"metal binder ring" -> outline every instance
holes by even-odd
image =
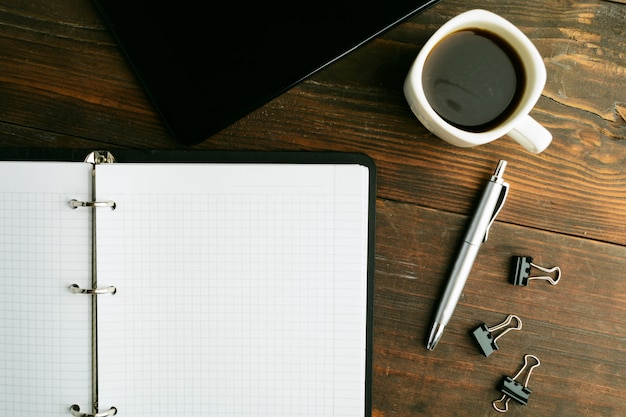
[[[112,286],[108,287],[92,289],[88,289],[80,288],[77,284],[73,284],[69,287],[72,294],[81,294],[96,295],[109,294],[114,295],[116,292],[116,287]]]
[[[115,201],[81,201],[73,199],[68,202],[70,206],[75,209],[81,207],[108,207],[115,211],[116,205]]]
[[[92,414],[84,413],[80,412],[80,407],[75,404],[70,407],[70,411],[73,416],[76,417],[105,417],[112,416],[116,414],[117,414],[117,408],[113,407],[112,407],[108,410],[103,412]]]

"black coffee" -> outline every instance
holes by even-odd
[[[481,30],[461,30],[449,35],[437,44],[425,61],[422,80],[426,97],[433,109],[447,122],[461,129],[476,132],[487,130],[501,123],[515,110],[524,88],[525,78],[520,58],[508,43],[493,33]]]

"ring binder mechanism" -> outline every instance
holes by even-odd
[[[117,414],[117,410],[115,407],[111,407],[109,410],[102,412],[98,412],[94,414],[91,414],[80,412],[80,407],[75,404],[70,407],[70,411],[73,416],[76,417],[105,417],[112,416]]]
[[[514,256],[512,259],[512,268],[509,280],[513,285],[520,286],[528,286],[530,280],[545,280],[553,285],[557,284],[561,277],[561,271],[559,267],[547,268],[532,263],[533,258],[528,256]],[[555,279],[548,275],[549,276],[537,276],[531,277],[530,274],[531,266],[543,272],[550,274],[555,273]]]
[[[77,284],[73,284],[69,286],[71,293],[76,294],[98,295],[109,294],[114,295],[116,292],[116,287],[112,286],[102,288],[88,289],[80,288]]]
[[[486,358],[496,350],[500,350],[497,344],[497,340],[505,334],[513,330],[520,330],[522,327],[522,320],[517,316],[511,314],[507,316],[506,320],[499,324],[491,327],[489,327],[484,323],[473,331],[473,335]],[[518,324],[514,327],[508,327],[514,318]],[[501,330],[502,330],[495,338],[492,333]]]
[[[508,405],[511,398],[523,405],[527,405],[529,397],[532,391],[528,386],[528,382],[533,369],[540,366],[541,362],[535,355],[524,355],[524,364],[523,366],[514,377],[505,377],[501,385],[501,391],[503,392],[503,396],[499,399],[492,402],[493,408],[497,411],[503,413],[508,411]],[[516,380],[528,366],[530,358],[534,359],[537,363],[529,367],[527,375],[523,385]],[[499,408],[497,404],[504,404],[504,408]]]
[[[98,201],[96,193],[96,169],[97,165],[115,163],[115,158],[111,153],[106,151],[94,151],[87,155],[84,161],[86,163],[92,164],[92,186],[91,197],[92,201],[80,201],[75,199],[69,200],[69,206],[75,209],[82,207],[91,208],[91,258],[91,282],[92,288],[81,288],[76,284],[70,285],[69,289],[74,294],[78,294],[95,295],[91,298],[92,332],[91,336],[92,364],[91,378],[92,380],[92,393],[91,391],[93,413],[84,413],[80,411],[80,407],[75,404],[69,407],[70,413],[75,417],[107,417],[117,414],[117,408],[113,407],[106,411],[98,412],[99,395],[98,382],[98,354],[97,350],[98,342],[97,317],[98,303],[96,295],[110,294],[112,295],[116,293],[116,287],[112,286],[108,287],[98,288],[97,281],[97,240],[96,238],[97,208],[108,207],[113,210],[117,207],[115,201]]]

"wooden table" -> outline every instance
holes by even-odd
[[[528,381],[533,393],[527,407],[512,402],[508,416],[626,416],[626,57],[626,5],[602,0],[531,0],[515,2],[445,0],[441,3],[392,30],[305,81],[193,149],[216,150],[326,150],[366,152],[377,162],[378,174],[373,401],[373,416],[497,416],[490,403],[501,396],[496,387],[504,375],[512,376],[523,364],[523,354],[534,354],[543,361]],[[184,149],[168,133],[90,0],[4,0],[0,8],[0,145],[6,147]],[[401,90],[403,79],[421,46],[438,27],[453,16],[473,8],[486,8],[509,19],[531,38],[544,58],[548,74],[547,85],[532,115],[552,132],[555,140],[543,154],[532,155],[508,138],[472,149],[455,148],[430,135],[409,110]],[[424,348],[430,320],[470,216],[484,185],[500,158],[509,161],[505,179],[512,185],[509,197],[480,253],[450,325],[434,352]],[[513,255],[532,256],[539,266],[561,266],[563,277],[556,287],[537,280],[525,288],[508,284],[509,263]],[[482,323],[497,324],[511,312],[523,318],[523,330],[508,334],[499,341],[500,350],[486,359],[479,352],[469,332]]]

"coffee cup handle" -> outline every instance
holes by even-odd
[[[552,135],[548,130],[528,115],[525,115],[513,130],[508,133],[508,136],[512,138],[529,151],[536,154],[543,152],[548,147],[552,140]]]

